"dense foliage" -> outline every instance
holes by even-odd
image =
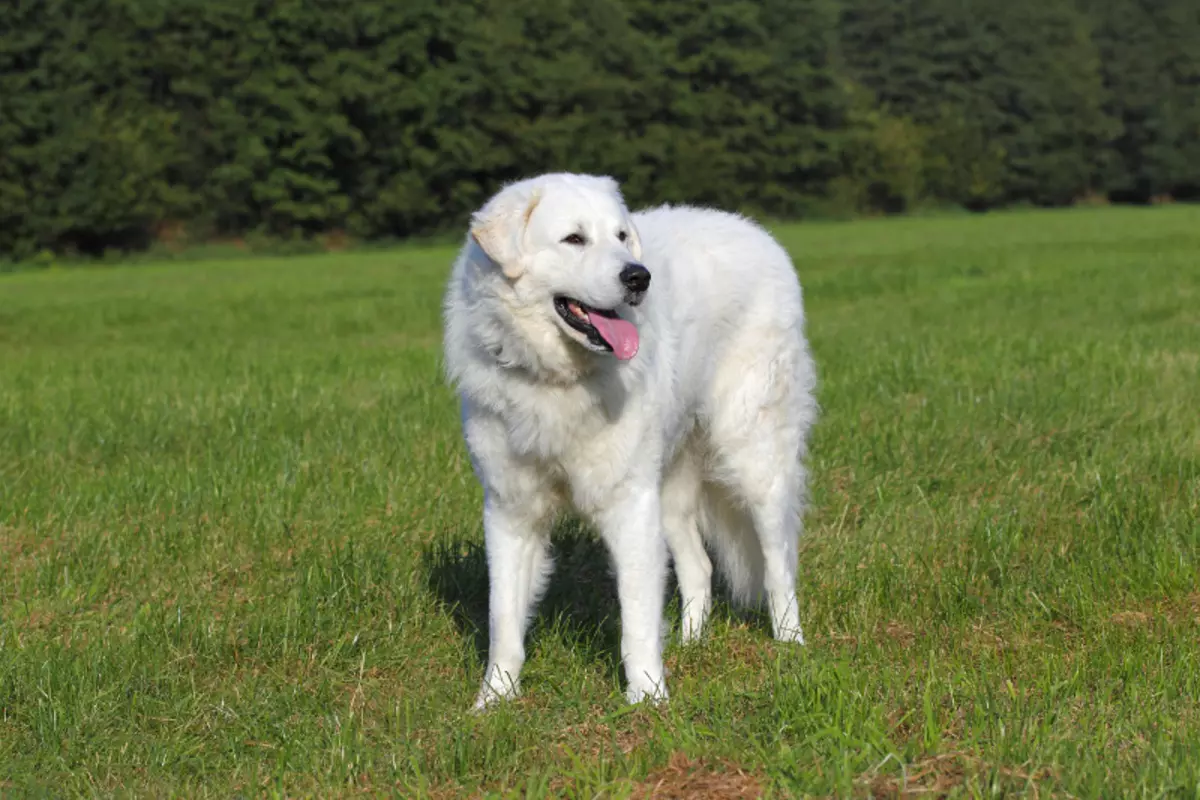
[[[1200,195],[1200,4],[1191,0],[619,0],[9,0],[0,6],[0,253],[23,258],[42,250],[92,252],[137,246],[165,237],[301,236],[336,232],[363,239],[412,235],[452,226],[500,183],[537,170],[603,171],[622,179],[631,202],[701,201],[777,215],[909,209],[927,203],[982,208],[1014,203],[1063,204],[1097,196],[1133,202]]]

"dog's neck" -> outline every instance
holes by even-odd
[[[477,275],[476,280],[467,284],[476,287],[468,302],[476,322],[471,328],[473,343],[479,355],[505,370],[535,382],[566,386],[578,383],[597,369],[597,358],[567,340],[556,324],[537,311],[531,311],[512,299],[510,289],[501,283],[494,269]],[[473,264],[469,267],[479,270],[482,265]]]
[[[596,369],[595,359],[577,346],[567,341],[555,324],[535,315],[524,315],[509,305],[504,311],[495,315],[494,324],[507,330],[507,335],[489,342],[485,346],[495,363],[506,370],[522,372],[534,381],[565,386],[575,384]],[[533,346],[534,341],[541,342],[541,347]]]

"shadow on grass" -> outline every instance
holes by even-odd
[[[615,671],[619,666],[620,613],[615,581],[607,548],[596,536],[573,519],[560,522],[552,533],[551,550],[556,565],[545,595],[540,601],[525,644],[530,653],[542,636],[557,637],[585,659],[603,662]],[[486,664],[488,645],[488,581],[486,552],[480,535],[479,540],[466,541],[459,539],[435,544],[425,552],[429,589],[452,615],[462,636],[471,640],[479,665]],[[763,607],[735,608],[727,603],[728,591],[719,573],[714,577],[714,604],[709,624],[747,624],[771,635],[770,616]],[[677,624],[679,597],[673,574],[669,575],[666,613],[668,625]],[[678,630],[673,630],[669,641],[677,641]]]
[[[528,650],[534,647],[541,636],[554,636],[560,638],[585,658],[607,662],[613,669],[619,665],[619,608],[615,582],[607,549],[591,532],[573,520],[564,520],[555,527],[551,539],[554,570],[545,594],[540,601],[526,641]],[[471,639],[480,665],[486,662],[488,643],[488,581],[486,552],[481,538],[477,541],[456,540],[434,544],[425,554],[429,589],[450,612],[463,636]]]

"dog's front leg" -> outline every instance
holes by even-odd
[[[661,529],[660,498],[656,488],[631,488],[623,499],[604,512],[598,523],[611,554],[616,574],[621,614],[621,655],[627,681],[627,698],[632,704],[646,700],[665,700],[668,696],[662,660],[663,637],[662,633],[664,599],[668,559],[666,544]]]
[[[546,515],[528,513],[534,502],[524,505],[501,502],[489,493],[484,503],[484,526],[489,578],[489,656],[483,684],[474,707],[480,711],[498,700],[514,697],[519,693],[519,676],[525,660],[524,639],[527,625],[539,596],[544,588],[552,566],[548,550],[549,540],[545,526]]]

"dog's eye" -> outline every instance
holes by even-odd
[[[576,246],[582,246],[586,243],[586,239],[581,234],[573,233],[563,238],[560,242]]]
[[[618,234],[618,238],[620,242],[625,242],[628,237],[627,233],[624,231],[620,231]]]

